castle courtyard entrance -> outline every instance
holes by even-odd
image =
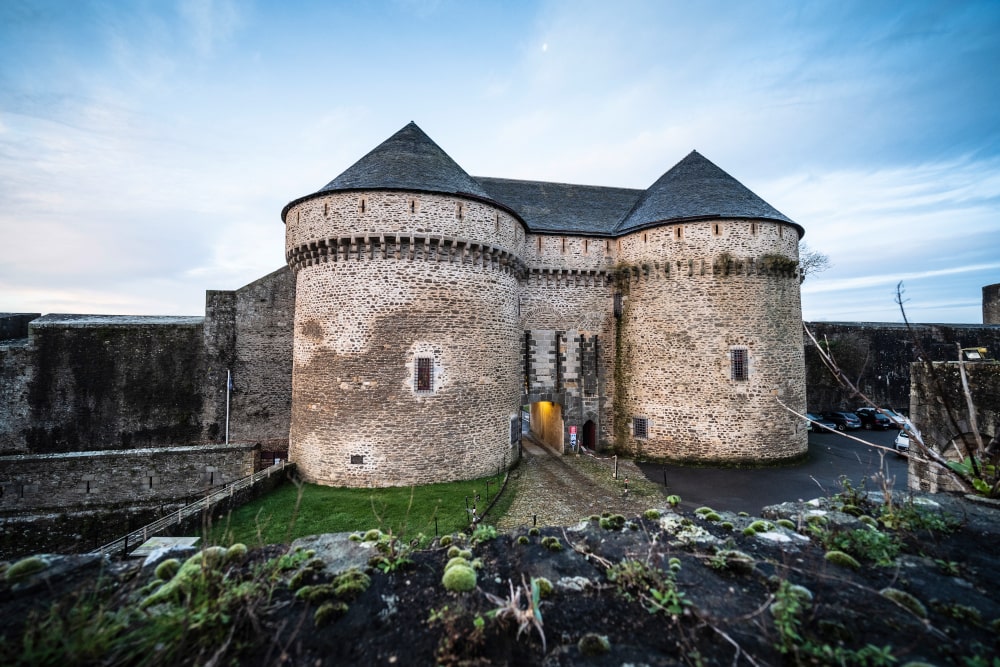
[[[563,452],[564,426],[561,405],[550,401],[538,401],[530,404],[529,408],[530,420],[530,433],[534,438],[558,452]]]
[[[596,431],[596,425],[593,420],[589,420],[584,423],[582,430],[581,443],[582,447],[591,451],[595,451],[597,442]]]

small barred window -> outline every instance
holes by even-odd
[[[633,434],[636,439],[648,439],[648,418],[634,417],[633,420]]]
[[[744,347],[734,347],[730,349],[731,371],[731,380],[738,381],[744,382],[748,380],[749,370],[748,350]]]
[[[433,392],[432,371],[432,358],[428,357],[420,357],[416,359],[415,390],[418,392]]]

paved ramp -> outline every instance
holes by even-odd
[[[631,516],[664,502],[659,498],[638,498],[633,494],[626,497],[624,479],[643,480],[642,474],[631,461],[619,461],[618,479],[613,479],[614,459],[610,457],[592,457],[584,455],[558,455],[525,436],[522,442],[524,456],[518,468],[513,472],[512,488],[516,495],[509,512],[497,522],[499,528],[508,530],[516,527],[538,525],[572,525],[592,515],[608,511]]]

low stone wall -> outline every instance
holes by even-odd
[[[0,513],[34,513],[118,506],[136,507],[187,500],[253,473],[257,451],[253,445],[213,445],[100,451],[6,456],[0,457]]]

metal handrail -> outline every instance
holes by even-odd
[[[137,546],[143,543],[150,537],[170,526],[180,524],[185,519],[207,510],[226,498],[231,498],[235,492],[252,487],[255,483],[272,475],[283,471],[294,464],[286,460],[225,486],[220,490],[209,493],[204,497],[165,516],[94,550],[89,553],[103,555],[127,550],[129,545]]]

